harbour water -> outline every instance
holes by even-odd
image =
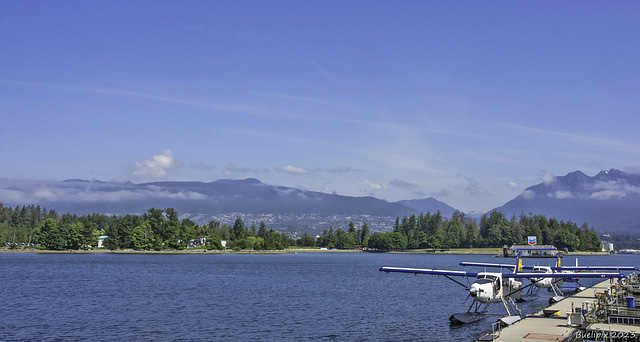
[[[443,277],[405,274],[388,274],[377,271],[380,266],[393,266],[450,269],[461,269],[459,261],[510,262],[505,259],[484,255],[454,255],[339,253],[174,255],[158,254],[65,254],[0,253],[0,341],[188,341],[199,340],[222,341],[236,340],[281,341],[291,340],[302,341],[469,341],[491,331],[492,317],[470,325],[451,327],[448,318],[452,313],[465,311],[469,305],[464,288]],[[580,265],[639,265],[640,255],[617,255],[600,257],[579,257]],[[539,300],[518,304],[524,313],[533,313],[549,304],[543,293]],[[504,307],[495,303],[489,312],[504,314]],[[530,263],[548,264],[555,260],[525,260]],[[575,264],[575,257],[564,257],[564,265]]]

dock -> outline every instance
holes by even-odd
[[[502,329],[496,323],[492,332],[475,341],[528,341],[562,341],[567,342],[588,340],[593,341],[640,341],[640,308],[635,308],[635,302],[640,296],[640,281],[635,274],[620,281],[608,279],[551,305],[544,309]]]

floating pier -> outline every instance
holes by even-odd
[[[496,322],[493,326],[493,332],[482,337],[476,341],[499,341],[503,342],[512,341],[562,341],[566,342],[581,341],[640,341],[640,308],[636,308],[635,304],[640,297],[640,280],[636,274],[620,280],[605,280],[583,291],[568,297],[550,306],[511,325],[501,329]]]

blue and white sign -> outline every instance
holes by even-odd
[[[528,244],[531,245],[536,245],[537,243],[537,237],[535,236],[528,236]]]

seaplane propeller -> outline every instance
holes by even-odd
[[[471,297],[471,293],[469,291],[469,293],[465,299],[463,303],[464,304],[466,304],[467,300]]]

